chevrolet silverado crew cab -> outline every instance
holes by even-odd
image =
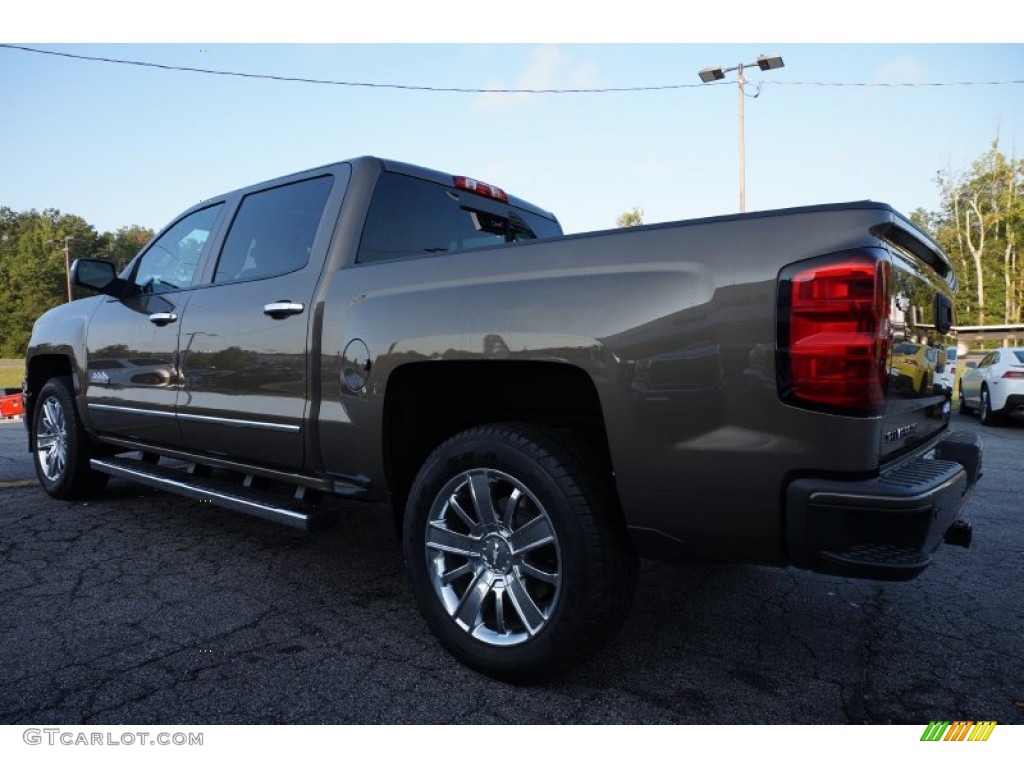
[[[972,433],[949,432],[950,392],[936,383],[930,349],[951,345],[953,270],[942,250],[886,204],[860,202],[770,211],[565,236],[554,216],[487,183],[368,156],[280,178],[205,200],[170,223],[118,275],[111,263],[83,258],[73,265],[73,282],[100,293],[53,309],[37,320],[27,355],[26,423],[40,483],[51,496],[68,500],[96,493],[113,475],[307,530],[336,521],[339,498],[385,503],[402,540],[411,587],[425,620],[446,648],[468,665],[500,678],[522,680],[554,673],[594,652],[620,628],[634,593],[637,557],[709,559],[788,566],[853,577],[902,581],[922,572],[942,540],[967,545],[971,528],[959,518],[981,469],[981,444]]]

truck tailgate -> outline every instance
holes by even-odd
[[[885,242],[892,259],[889,289],[891,335],[888,361],[887,394],[881,433],[880,456],[883,463],[896,458],[927,442],[947,425],[950,413],[951,390],[941,377],[946,365],[945,347],[957,345],[952,332],[952,301],[955,282],[950,265],[941,251],[921,234],[898,221],[874,229]]]

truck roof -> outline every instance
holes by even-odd
[[[328,171],[346,164],[353,166],[374,166],[381,170],[420,178],[428,181],[451,186],[454,178],[452,174],[412,164],[369,155],[365,155],[297,171],[278,177],[259,181],[251,185],[227,191],[203,201],[200,205],[206,205],[212,202],[222,200],[232,195],[239,194],[244,195],[259,188],[263,188],[270,184],[284,184],[297,178],[320,170]],[[552,220],[558,221],[554,213],[508,193],[508,200],[511,205]],[[479,181],[490,182],[484,178]]]

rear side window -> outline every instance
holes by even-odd
[[[560,236],[561,230],[557,222],[523,209],[465,191],[424,180],[395,173],[386,173],[378,180],[362,235],[357,261],[363,263],[431,254],[455,252],[518,241]]]
[[[332,176],[323,176],[253,193],[244,198],[225,241],[214,277],[214,282],[257,279],[299,270],[307,264],[315,235],[332,185]]]

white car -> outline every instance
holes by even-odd
[[[936,368],[935,383],[944,389],[949,392],[953,391],[956,378],[958,351],[958,347],[953,346],[945,348],[945,362]]]
[[[1011,416],[1024,417],[1024,347],[1003,347],[987,354],[976,367],[966,372],[960,380],[960,413],[970,414],[977,408],[983,424],[990,425],[998,422],[1000,416]]]

